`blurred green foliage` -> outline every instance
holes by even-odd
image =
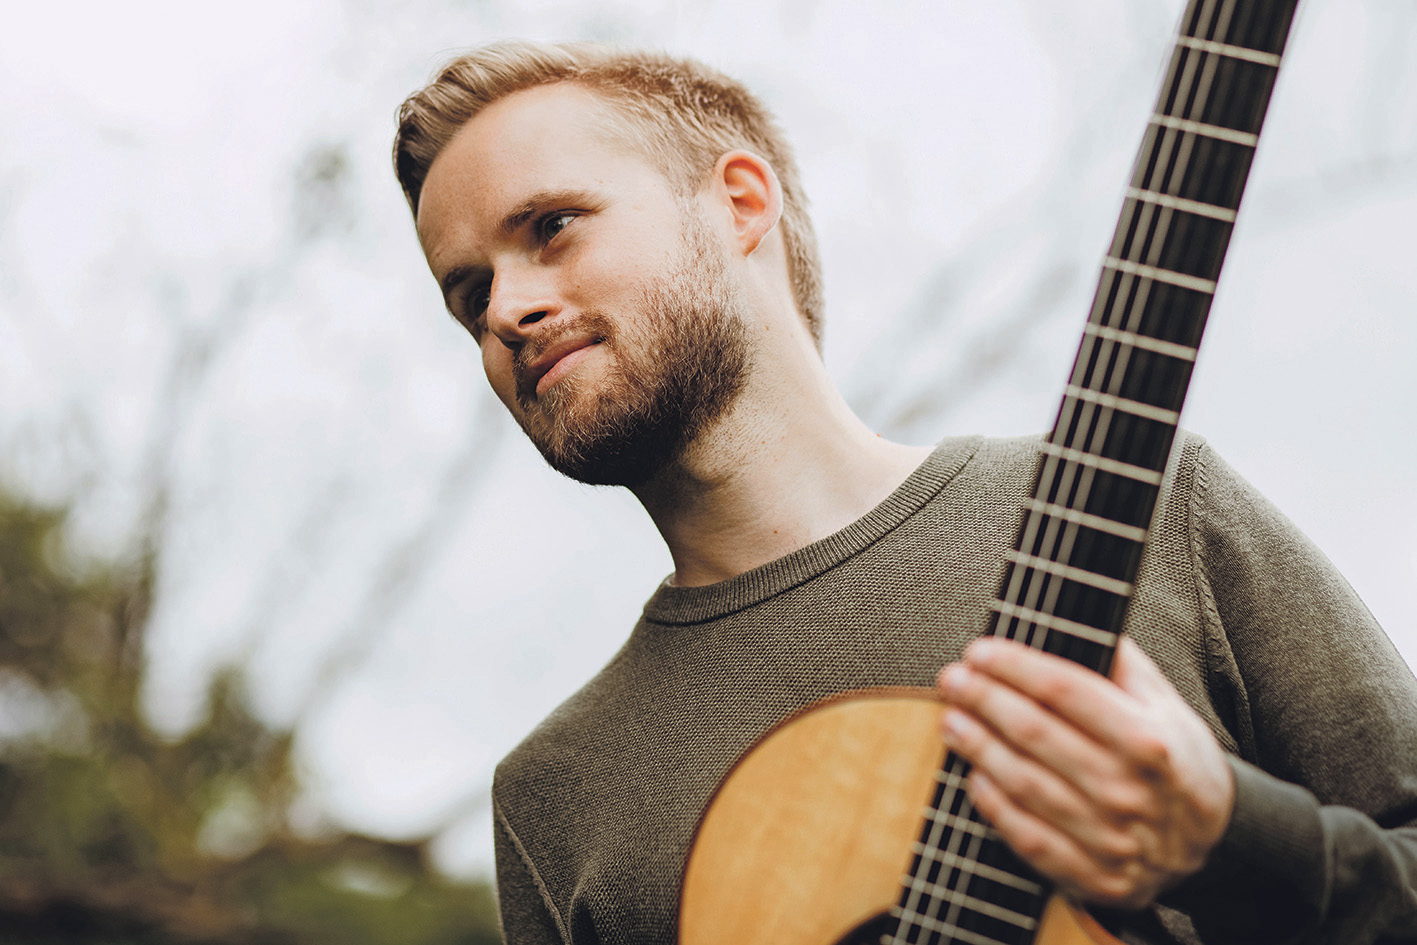
[[[307,836],[292,828],[288,812],[297,792],[291,733],[270,728],[248,711],[239,674],[231,671],[213,681],[205,721],[178,738],[165,738],[148,726],[139,703],[144,664],[142,639],[158,566],[153,552],[135,564],[80,563],[65,545],[64,510],[40,508],[0,492],[0,943],[75,943],[79,945],[476,945],[499,942],[492,893],[486,884],[453,883],[430,868],[426,842],[397,842],[347,833]]]

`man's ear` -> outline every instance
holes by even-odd
[[[754,153],[744,150],[733,150],[721,156],[713,170],[713,186],[720,201],[729,211],[734,237],[743,256],[751,254],[778,222],[782,211],[782,195],[781,186],[770,164]]]

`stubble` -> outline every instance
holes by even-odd
[[[750,360],[743,297],[706,225],[688,212],[682,250],[669,273],[642,291],[635,301],[638,318],[619,318],[595,309],[539,338],[535,351],[520,351],[513,370],[518,382],[519,423],[551,467],[569,477],[591,485],[640,486],[680,457],[693,441],[725,413],[744,386]],[[590,336],[608,347],[607,370],[590,382],[574,372],[541,395],[524,391],[525,364],[562,337],[573,332]]]

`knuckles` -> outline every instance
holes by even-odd
[[[1166,740],[1152,730],[1137,732],[1129,741],[1128,753],[1135,763],[1145,770],[1160,773],[1169,772],[1171,765],[1171,749]]]

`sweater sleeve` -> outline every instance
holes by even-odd
[[[1287,519],[1204,446],[1195,477],[1192,529],[1198,581],[1214,652],[1220,653],[1244,692],[1244,726],[1251,734],[1245,760],[1231,759],[1237,794],[1231,824],[1205,869],[1165,898],[1188,912],[1206,942],[1374,943],[1417,940],[1417,680],[1354,592],[1321,553]]]
[[[569,945],[570,939],[541,879],[494,794],[493,804],[494,834],[498,900],[505,945]]]

